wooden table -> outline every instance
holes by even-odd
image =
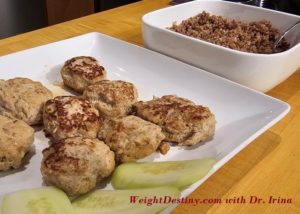
[[[194,213],[254,213],[268,213],[272,214],[277,213],[300,213],[300,113],[299,109],[300,105],[300,70],[299,70],[280,85],[268,92],[268,94],[289,103],[292,107],[290,113],[282,120],[258,138],[225,165],[212,176],[189,197],[194,198],[217,198],[228,199],[236,197],[243,197],[248,198],[251,196],[267,199],[271,196],[275,198],[292,198],[292,204],[248,204],[206,204],[194,206],[188,205],[181,205],[174,210],[174,214],[185,213],[183,214]],[[5,39],[0,41],[0,55],[4,55],[10,53],[56,41],[79,35],[84,33],[96,31],[139,45],[143,45],[141,34],[141,17],[146,13],[164,7],[168,6],[169,0],[145,0],[140,2],[78,19],[32,32]]]

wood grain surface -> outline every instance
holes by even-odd
[[[231,199],[243,197],[247,199],[248,203],[231,204],[218,204],[214,203],[210,204],[192,205],[183,204],[177,207],[173,212],[174,214],[203,213],[218,213],[222,214],[249,213],[254,214],[258,213],[279,214],[285,213],[289,214],[300,213],[300,101],[300,69],[288,79],[267,93],[290,104],[292,109],[287,116],[259,137],[226,164],[190,195],[190,198],[209,199]],[[141,18],[145,13],[168,6],[169,0],[146,0],[85,17],[24,34],[2,40],[0,40],[0,56],[29,48],[53,42],[89,32],[100,32],[139,45],[143,45],[141,33]],[[259,204],[250,204],[248,199],[252,196],[268,200],[270,196],[277,198],[288,198],[292,199],[292,203],[287,204],[277,203],[271,204],[267,202]]]
[[[80,17],[92,14],[94,13],[94,0],[46,0],[47,9],[48,23],[50,25],[51,25],[74,19]]]

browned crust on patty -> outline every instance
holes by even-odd
[[[69,69],[71,71],[75,74],[79,75],[83,75],[86,78],[90,80],[91,80],[99,76],[103,76],[105,74],[105,70],[104,67],[99,65],[97,60],[95,58],[88,56],[79,56],[70,59],[65,62],[64,67],[65,69]],[[73,63],[80,59],[85,60],[80,64],[75,64],[73,67]]]
[[[110,175],[115,168],[114,154],[105,143],[97,139],[93,139],[78,137],[65,139],[52,144],[47,148],[43,150],[43,157],[41,165],[41,172],[46,183],[52,184],[64,190],[68,195],[73,196],[86,193],[95,187],[97,182]]]
[[[87,87],[83,94],[83,97],[90,101],[101,113],[107,117],[111,117],[124,116],[128,114],[131,110],[132,106],[137,100],[138,95],[136,87],[132,83],[119,80],[112,81],[108,80],[103,80]]]
[[[43,150],[42,152],[45,157],[43,161],[44,166],[47,168],[60,173],[75,175],[79,175],[83,173],[87,169],[88,165],[88,161],[85,159],[80,158],[73,156],[70,154],[68,154],[67,147],[65,143],[66,141],[69,147],[81,146],[85,146],[92,153],[95,147],[94,142],[90,141],[80,142],[75,142],[70,139],[65,139],[52,144],[51,146]]]
[[[78,128],[82,129],[87,130],[86,122],[95,122],[99,120],[99,114],[97,114],[97,112],[93,110],[91,105],[88,101],[83,99],[84,98],[76,97],[61,96],[47,101],[45,105],[45,110],[49,119],[58,120],[59,126],[62,129],[67,131],[72,129],[73,128]],[[78,102],[83,111],[82,113],[76,112],[72,114],[69,115],[68,111],[65,107],[69,105],[71,106],[74,101]],[[64,100],[64,98],[70,98],[72,99],[68,99]],[[53,108],[50,106],[54,105],[55,107]]]
[[[73,137],[77,136],[92,137],[90,138],[96,137],[96,134],[99,128],[100,118],[98,110],[93,107],[90,102],[80,97],[66,96],[59,96],[46,102],[44,108],[44,125],[47,132],[51,134],[57,140],[62,139],[68,137]]]
[[[93,84],[102,80],[106,79],[106,71],[104,67],[100,65],[98,61],[94,58],[89,56],[79,56],[70,59],[65,62],[64,65],[61,70],[61,74],[64,84],[69,87],[80,93],[82,93],[87,86]]]
[[[154,124],[132,115],[121,118],[115,118],[111,120],[107,120],[105,124],[99,133],[98,137],[104,140],[111,150],[115,152],[116,160],[118,162],[128,162],[143,158],[151,154],[157,150],[160,144],[165,137],[162,132],[160,127]]]
[[[133,108],[136,115],[142,118],[158,125],[161,127],[166,137],[166,140],[178,143],[180,145],[193,145],[200,142],[210,139],[213,135],[215,130],[215,124],[216,122],[214,116],[211,112],[208,107],[203,106],[194,104],[192,101],[172,95],[167,95],[160,98],[156,98],[152,100],[145,102],[142,101],[135,103]]]

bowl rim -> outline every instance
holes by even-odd
[[[218,49],[221,51],[226,52],[226,51],[233,54],[237,54],[241,55],[250,56],[255,57],[253,56],[266,57],[273,57],[285,55],[289,55],[290,53],[295,51],[296,49],[300,48],[300,43],[299,43],[288,49],[282,52],[276,53],[267,54],[263,53],[254,53],[237,50],[226,47],[212,43],[206,41],[175,32],[166,28],[159,27],[153,24],[149,23],[148,19],[154,14],[159,13],[170,10],[172,8],[178,7],[179,8],[186,5],[191,4],[191,5],[195,4],[199,4],[199,2],[217,2],[223,4],[235,5],[240,7],[249,8],[253,8],[256,10],[268,11],[272,13],[285,15],[300,19],[300,16],[288,13],[260,7],[249,5],[233,2],[218,0],[196,0],[194,1],[188,2],[173,6],[159,9],[148,13],[143,16],[142,18],[142,22],[143,24],[172,35],[177,37],[181,39],[187,39],[196,43],[204,44],[205,45],[215,47],[213,48]]]

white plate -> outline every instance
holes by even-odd
[[[61,92],[53,83],[61,80],[59,72],[63,62],[74,56],[85,55],[93,56],[100,60],[108,72],[109,79],[120,79],[132,82],[138,87],[140,99],[148,100],[155,96],[174,94],[190,99],[198,104],[208,106],[215,114],[217,121],[217,129],[213,140],[194,148],[172,147],[169,153],[164,156],[157,153],[145,159],[153,161],[180,160],[193,159],[205,157],[214,157],[219,161],[206,177],[199,181],[183,192],[181,196],[186,196],[249,143],[283,117],[290,109],[289,105],[281,101],[244,87],[237,84],[160,54],[98,33],[91,33],[85,35],[27,50],[4,56],[0,58],[0,79],[6,79],[17,77],[27,77],[41,82],[56,93]],[[5,172],[0,172],[0,198],[7,193],[19,190],[44,186],[40,172],[41,151],[48,146],[48,140],[44,135],[41,127],[36,132],[33,152],[27,157],[28,163],[22,169]],[[104,188],[111,189],[110,183]]]

